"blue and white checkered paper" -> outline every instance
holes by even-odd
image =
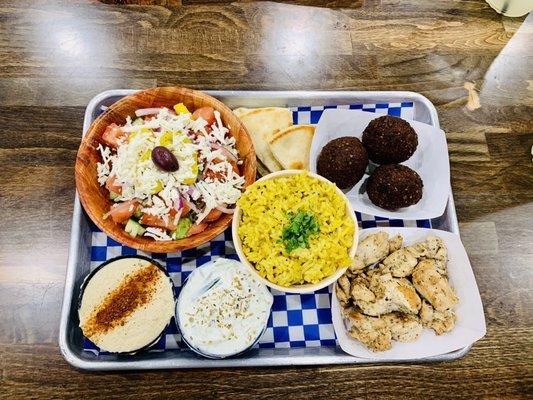
[[[336,346],[336,338],[332,324],[331,305],[331,288],[325,288],[310,294],[288,294],[272,290],[274,301],[267,328],[256,347],[265,348],[313,347],[322,346]],[[147,254],[121,245],[108,237],[93,225],[91,256],[91,270],[107,260],[122,255],[143,254],[153,258],[166,267],[172,279],[176,295],[178,295],[182,284],[191,271],[211,260],[220,257],[238,259],[231,238],[231,228],[229,228],[215,239],[195,249],[187,250],[180,253],[164,254]],[[294,124],[317,123],[324,109],[331,108],[346,108],[391,115],[412,119],[414,114],[414,105],[410,102],[396,103],[358,104],[344,106],[306,107],[292,107]],[[362,229],[380,226],[411,227],[430,227],[430,220],[411,221],[386,219],[356,212],[359,225]],[[188,348],[181,341],[179,333],[173,320],[158,342],[150,351],[162,351]],[[84,346],[86,350],[98,353],[98,348],[86,339]]]

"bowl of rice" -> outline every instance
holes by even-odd
[[[335,282],[353,262],[358,242],[358,231],[356,215],[345,195],[330,181],[316,174],[299,170],[284,170],[267,175],[248,187],[237,203],[232,222],[232,234],[236,251],[241,261],[266,285],[280,291],[294,293],[309,293],[323,288]]]

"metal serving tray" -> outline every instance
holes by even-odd
[[[83,339],[81,331],[78,327],[77,302],[80,286],[90,267],[91,231],[87,215],[83,211],[76,192],[63,304],[60,324],[59,343],[60,351],[68,362],[75,367],[87,370],[125,370],[179,368],[245,367],[258,366],[307,365],[332,364],[351,364],[382,363],[388,361],[355,358],[345,353],[338,347],[277,348],[271,349],[262,348],[253,350],[242,357],[220,360],[213,360],[200,358],[190,351],[181,349],[142,353],[134,356],[106,355],[97,355],[83,350]],[[414,119],[434,126],[439,127],[437,112],[432,103],[422,95],[412,92],[370,92],[348,91],[205,91],[232,108],[243,107],[281,106],[285,107],[302,106],[314,106],[386,102],[390,103],[407,102],[414,102]],[[87,131],[102,106],[109,106],[124,96],[134,93],[136,90],[109,90],[101,93],[93,98],[87,106],[82,133]],[[441,217],[431,220],[433,228],[459,233],[458,224],[451,190],[445,212]],[[469,351],[471,345],[456,351],[415,361],[422,362],[448,361],[462,357]],[[409,360],[394,360],[394,362],[414,362]]]

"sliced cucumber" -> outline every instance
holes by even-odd
[[[124,229],[129,235],[133,237],[140,236],[144,234],[145,230],[138,222],[132,219],[129,219]]]
[[[173,239],[176,240],[184,238],[186,236],[189,229],[192,224],[190,217],[184,217],[186,218],[181,218],[178,223],[177,228],[173,231],[172,236]]]

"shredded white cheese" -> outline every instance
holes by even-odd
[[[112,163],[114,159],[114,157],[111,152],[111,149],[106,146],[99,144],[98,149],[102,158],[102,162],[97,163],[97,178],[100,185],[103,186],[106,182],[110,174],[111,168]]]
[[[167,241],[172,240],[172,237],[167,234],[163,229],[151,227],[147,227],[144,236],[150,237],[156,240],[157,241]]]

